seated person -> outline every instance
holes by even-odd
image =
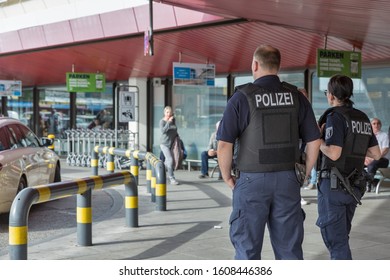
[[[379,167],[380,168],[384,168],[388,167],[389,163],[389,139],[388,134],[382,131],[381,130],[382,123],[378,118],[374,118],[371,122],[372,128],[373,128],[373,132],[376,136],[381,152],[381,157],[379,160],[375,160],[366,156],[365,163],[366,168],[367,166],[368,179],[366,187],[366,192],[371,192],[372,186],[374,181],[374,177]]]
[[[216,139],[216,133],[218,129],[219,125],[220,122],[216,122],[216,130],[211,134],[207,151],[203,151],[201,154],[201,175],[199,175],[200,180],[201,179],[209,177],[208,171],[209,167],[208,163],[208,159],[213,158],[217,158],[217,146],[218,142]],[[220,174],[219,179],[222,179]]]

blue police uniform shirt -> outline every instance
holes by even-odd
[[[342,147],[344,146],[344,139],[347,134],[348,130],[347,123],[345,119],[341,114],[333,112],[327,116],[325,129],[323,137],[327,146],[332,145]],[[374,133],[370,136],[369,147],[372,147],[378,145],[378,143]]]
[[[242,134],[249,124],[250,118],[249,104],[244,94],[238,91],[237,90],[229,100],[225,109],[222,120],[220,123],[217,135],[217,140],[221,140],[225,142],[234,143],[237,138]],[[316,120],[310,103],[306,97],[302,94],[299,94],[299,114],[298,118],[300,138],[306,143],[319,139],[320,134]],[[281,81],[277,75],[268,75],[255,80],[254,84],[270,90],[278,90],[281,86]]]

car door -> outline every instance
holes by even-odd
[[[29,129],[22,125],[18,125],[19,128],[22,134],[22,136],[27,146],[33,150],[35,154],[35,161],[39,164],[40,174],[40,180],[39,184],[48,184],[51,176],[53,178],[55,170],[55,162],[53,156],[53,152],[47,148],[42,146],[36,135]]]
[[[0,130],[0,195],[0,213],[8,212],[14,198],[17,192],[17,190],[21,172],[19,156],[12,151],[10,146],[8,130],[6,127],[1,127]]]
[[[35,186],[41,184],[41,174],[42,155],[42,151],[40,151],[40,147],[30,146],[26,140],[25,137],[17,124],[13,124],[8,126],[9,132],[11,136],[11,151],[12,149],[16,155],[17,153],[20,157],[19,159],[21,163],[22,168],[26,173],[28,186]]]

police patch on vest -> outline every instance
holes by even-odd
[[[352,133],[357,134],[370,135],[371,137],[372,133],[371,124],[366,122],[360,121],[356,121],[352,120],[351,123]]]
[[[294,104],[293,97],[291,92],[278,92],[274,93],[270,92],[269,93],[255,94],[255,104],[257,108],[270,107],[272,107],[293,106]]]
[[[326,127],[325,140],[326,140],[332,137],[333,135],[333,127],[328,127],[327,129]]]

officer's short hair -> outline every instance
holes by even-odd
[[[269,70],[279,70],[280,66],[281,59],[281,55],[279,50],[269,45],[260,45],[256,50],[254,54],[254,57],[256,61],[258,61],[262,68]]]

